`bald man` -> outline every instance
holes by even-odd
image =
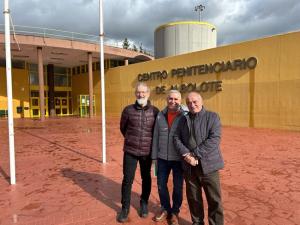
[[[186,103],[189,109],[189,113],[180,120],[176,134],[174,136],[174,144],[176,149],[182,157],[184,173],[184,178],[186,182],[186,194],[193,224],[194,225],[204,225],[204,212],[202,194],[202,189],[204,190],[208,205],[208,217],[209,225],[223,225],[224,221],[219,174],[219,170],[224,167],[224,163],[220,149],[221,131],[221,125],[219,117],[217,113],[208,111],[203,107],[203,101],[201,95],[195,92],[190,92],[186,99]]]

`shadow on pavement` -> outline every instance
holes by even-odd
[[[118,183],[100,174],[86,172],[76,171],[72,169],[68,168],[61,171],[64,177],[66,177],[70,179],[76,184],[80,187],[86,192],[96,199],[100,201],[117,212],[121,211],[120,202],[121,198],[120,194],[121,190],[121,184]],[[131,204],[137,211],[139,208],[139,203],[140,195],[135,192],[131,192]],[[149,199],[149,210],[151,210],[150,207],[154,205]]]
[[[1,173],[4,178],[8,183],[9,185],[10,183],[10,177],[0,166],[0,175]]]
[[[121,198],[120,194],[121,190],[121,184],[118,183],[100,174],[86,172],[76,171],[70,168],[65,169],[61,170],[63,176],[70,179],[77,185],[93,197],[112,209],[117,213],[121,210],[120,203]],[[138,212],[139,208],[139,203],[140,195],[135,192],[131,192],[131,204]],[[149,199],[149,211],[155,214],[157,211],[158,206]],[[180,224],[186,225],[191,223],[182,218],[180,218]],[[162,224],[168,224],[167,222]]]
[[[79,155],[89,159],[92,160],[96,161],[97,162],[101,162],[101,161],[97,159],[82,153],[71,148],[64,145],[62,145],[54,141],[50,141],[50,140],[41,136],[33,134],[33,133],[23,130],[19,128],[18,128],[20,131],[34,137],[42,140],[51,144],[56,145],[56,146],[64,149]]]

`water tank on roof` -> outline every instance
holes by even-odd
[[[217,34],[216,27],[211,24],[206,22],[192,21],[182,21],[180,22],[175,22],[162,25],[158,27],[155,31],[154,43],[155,47],[155,58],[160,58],[182,54],[216,47],[217,39]]]

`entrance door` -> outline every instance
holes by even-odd
[[[39,97],[31,97],[30,100],[30,104],[31,108],[30,106],[31,117],[34,118],[39,118],[40,116],[40,101]]]
[[[62,97],[61,100],[61,114],[64,115],[68,115],[69,114],[68,111],[68,98],[66,97]]]
[[[56,114],[57,116],[61,116],[68,115],[69,114],[68,105],[68,98],[66,97],[55,97],[55,108]]]
[[[61,97],[55,97],[55,109],[56,115],[61,115],[62,110],[61,109]]]
[[[40,103],[39,92],[37,91],[33,91],[32,89],[31,93],[30,102],[30,114],[31,118],[40,118],[41,113],[40,112]],[[45,96],[44,100],[45,104],[45,116],[48,116],[48,102],[47,91],[46,90],[44,96]]]

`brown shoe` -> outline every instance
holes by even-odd
[[[172,213],[171,216],[170,221],[170,225],[179,225],[178,219],[178,215]]]
[[[155,214],[154,220],[155,222],[159,222],[163,221],[167,219],[168,214],[166,210],[161,210],[156,216]]]

